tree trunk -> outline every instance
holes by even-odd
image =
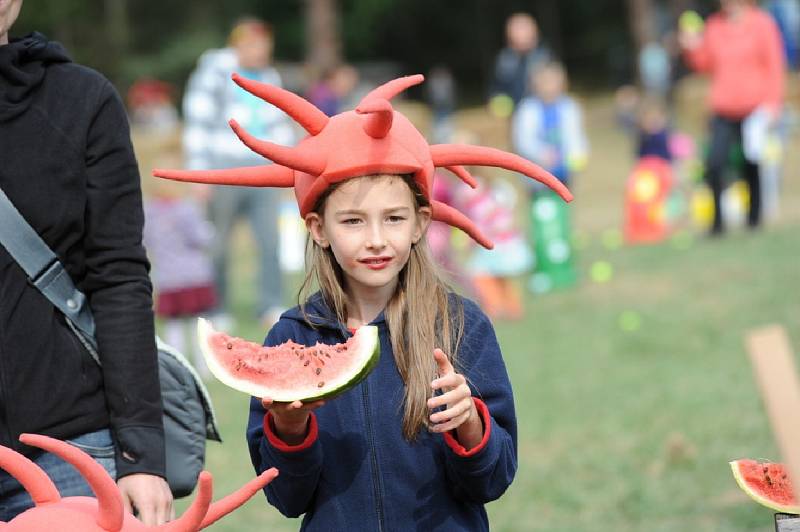
[[[561,32],[560,11],[561,2],[558,0],[544,0],[539,3],[540,8],[536,10],[536,17],[540,30],[540,41],[548,45],[556,57],[563,58],[564,51]]]
[[[306,0],[306,35],[308,63],[317,75],[341,63],[341,38],[339,24],[339,8],[337,0]]]
[[[638,58],[643,47],[656,38],[652,0],[627,0],[629,25],[635,48],[634,63],[636,66],[637,78],[639,77],[638,66]]]
[[[127,54],[130,42],[130,37],[127,0],[104,0],[104,13],[106,36],[106,41],[109,47],[105,56],[105,71],[118,83],[122,81],[119,65],[123,64],[124,59]],[[124,80],[125,83],[132,80]]]

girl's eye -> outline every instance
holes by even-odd
[[[404,219],[405,221],[405,217],[401,216],[393,215],[395,216],[390,216],[388,217],[388,221],[392,223],[398,223],[403,221]]]
[[[356,218],[350,218],[346,219],[343,219],[341,223],[350,225],[354,225],[360,222],[360,219]]]

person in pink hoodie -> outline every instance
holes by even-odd
[[[680,39],[687,64],[696,71],[708,74],[711,82],[709,101],[711,110],[710,143],[706,164],[705,178],[711,187],[716,205],[711,235],[720,235],[724,230],[720,208],[724,169],[732,146],[742,141],[742,123],[749,115],[757,110],[768,113],[774,121],[778,118],[784,96],[785,62],[778,29],[771,17],[748,0],[720,0],[721,10],[710,16],[702,32],[681,28]],[[748,216],[748,226],[754,228],[759,225],[761,216],[760,207],[761,200],[759,168],[756,161],[744,160],[744,177],[750,190],[750,204]]]

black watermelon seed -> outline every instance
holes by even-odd
[[[324,381],[320,381],[317,386],[320,388],[324,386]]]
[[[321,372],[321,368],[319,367],[317,367],[315,371],[318,376]]]

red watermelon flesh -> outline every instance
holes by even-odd
[[[730,464],[735,478],[740,487],[752,498],[760,504],[779,512],[791,514],[800,514],[800,504],[796,498],[786,467],[781,463],[763,462],[747,459],[730,462]]]
[[[268,397],[277,402],[308,401],[332,397],[348,389],[362,380],[377,363],[380,353],[377,326],[364,326],[356,330],[355,334],[344,343],[332,345],[318,343],[313,346],[305,346],[290,340],[277,346],[267,347],[214,330],[210,322],[201,318],[198,322],[198,339],[208,367],[217,379],[231,387],[257,397]]]

